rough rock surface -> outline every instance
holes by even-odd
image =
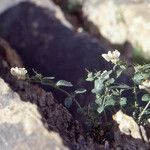
[[[145,130],[143,126],[140,127],[135,121],[133,118],[125,114],[121,111],[118,111],[113,117],[114,120],[118,125],[115,126],[114,130],[115,148],[115,149],[120,148],[131,150],[149,150],[150,148],[150,144]]]
[[[95,25],[96,25],[99,30],[100,33],[112,43],[115,44],[122,44],[127,40],[131,42],[133,46],[134,47],[140,49],[142,53],[141,53],[145,58],[150,59],[150,52],[149,54],[150,48],[150,18],[150,1],[148,0],[85,0],[83,3],[83,13],[85,17]]]
[[[78,121],[74,120],[70,113],[67,110],[67,109],[60,104],[53,98],[52,93],[48,92],[46,92],[38,86],[29,84],[29,83],[23,81],[19,81],[14,78],[10,74],[10,69],[11,63],[15,64],[13,63],[17,60],[14,59],[14,62],[10,62],[8,57],[2,57],[6,55],[7,55],[8,50],[6,50],[7,48],[10,49],[10,45],[6,44],[8,47],[5,46],[5,50],[3,49],[2,53],[0,53],[0,77],[2,77],[8,83],[9,83],[10,87],[20,95],[22,101],[30,102],[37,105],[39,111],[42,118],[41,118],[45,126],[49,131],[53,131],[59,133],[59,134],[63,140],[63,142],[74,150],[79,149],[91,150],[95,150],[95,144],[90,139],[86,141],[82,134],[82,129]],[[8,104],[9,100],[10,99],[4,101],[2,102]],[[2,47],[4,48],[4,45],[0,45],[0,52]],[[20,113],[21,107],[17,109]],[[0,42],[0,44],[5,43],[7,42]],[[24,103],[22,103],[26,106],[28,104]],[[1,90],[5,89],[6,88],[1,88]],[[22,117],[22,119],[24,118],[26,117]],[[23,104],[22,107],[24,108]],[[12,117],[10,118],[13,118],[13,114]]]
[[[59,19],[61,22],[63,24],[69,28],[70,28],[71,30],[72,26],[65,18],[62,12],[59,7],[58,7],[55,5],[54,4],[51,0],[1,0],[0,3],[0,14],[6,10],[22,2],[31,2],[38,6],[40,6],[40,7],[49,9],[54,16],[55,14],[55,17]]]
[[[43,125],[41,121],[41,117],[37,110],[37,109],[36,105],[26,102],[21,101],[21,100],[18,94],[12,91],[4,81],[0,77],[0,130],[0,149],[5,150],[51,150],[59,150],[57,149],[63,150],[67,150],[68,148],[63,145],[62,140],[57,133],[52,132],[48,132],[48,131]]]

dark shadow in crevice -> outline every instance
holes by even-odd
[[[26,67],[30,74],[33,73],[32,69],[36,70],[37,72],[41,73],[45,76],[55,76],[57,80],[63,79],[72,82],[74,86],[72,89],[65,89],[71,92],[77,88],[84,88],[91,89],[92,85],[84,81],[85,80],[87,73],[84,68],[86,68],[91,71],[95,70],[103,70],[111,68],[111,65],[104,60],[101,56],[102,53],[106,53],[111,48],[102,41],[84,32],[82,33],[77,33],[73,31],[65,26],[54,16],[54,12],[48,9],[43,8],[39,7],[34,4],[27,2],[23,2],[9,9],[0,15],[0,36],[7,40],[10,44],[17,52],[21,57]],[[82,106],[87,105],[92,98],[89,92],[81,98],[80,102]],[[55,98],[59,100],[63,103],[64,99],[64,96],[56,91],[53,91]],[[76,119],[80,119],[80,115],[76,113],[76,108],[72,107],[70,111]],[[49,90],[49,86],[44,89]]]

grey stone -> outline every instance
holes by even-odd
[[[0,78],[0,90],[0,143],[0,149],[3,150],[67,150],[68,148],[64,146],[62,140],[58,134],[54,132],[48,132],[41,121],[41,116],[37,110],[37,109],[36,105],[32,104],[29,102],[22,102],[18,94],[12,91],[6,83]]]
[[[150,1],[148,0],[85,0],[83,3],[83,7],[82,9],[84,16],[98,28],[100,33],[113,44],[122,44],[126,41],[130,41],[134,48],[138,49],[141,56],[145,58],[150,60],[150,54],[149,56],[150,46],[150,15]]]

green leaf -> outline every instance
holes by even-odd
[[[102,105],[102,97],[101,99],[100,97],[96,99],[95,102],[96,104],[101,105]]]
[[[108,71],[104,73],[100,76],[100,79],[104,81],[108,78],[106,77],[109,76],[112,72],[112,70],[111,70],[109,71]]]
[[[111,86],[110,89],[131,89],[131,87],[125,84],[121,84],[117,86]]]
[[[54,82],[52,80],[55,78],[53,77],[45,77],[41,79],[41,82],[45,84],[54,84]]]
[[[98,91],[98,93],[102,91],[100,90],[102,90],[104,85],[103,84],[102,80],[99,79],[95,80],[94,89],[94,90],[97,94]]]
[[[101,73],[101,71],[99,71],[94,74],[95,78],[96,78],[100,77]]]
[[[146,109],[144,112],[145,115],[150,115],[150,109]]]
[[[124,97],[123,96],[120,100],[120,104],[121,106],[125,106],[127,103],[127,99]]]
[[[93,73],[92,72],[88,72],[87,78],[86,81],[93,81],[94,79]]]
[[[54,77],[45,77],[42,79],[47,80],[52,80],[56,78]]]
[[[79,89],[75,90],[76,95],[77,94],[81,94],[86,92],[88,90],[84,89]]]
[[[114,106],[116,102],[113,98],[110,97],[110,99],[109,97],[105,103],[105,107],[112,106]]]
[[[142,73],[138,73],[134,75],[133,79],[135,83],[141,83],[144,78]]]
[[[72,97],[67,97],[64,102],[65,106],[68,108],[70,108],[73,102]]]
[[[114,83],[115,82],[114,78],[110,78],[110,79],[106,81],[106,85],[108,86]]]
[[[61,80],[57,82],[56,85],[57,86],[61,86],[72,87],[74,85],[70,84],[72,83],[64,80]]]
[[[117,78],[121,75],[124,70],[123,68],[119,68],[116,72]]]
[[[100,115],[104,110],[104,107],[103,106],[99,106],[97,110],[97,111]]]
[[[146,102],[150,101],[150,95],[148,94],[144,94],[142,97],[142,101]]]

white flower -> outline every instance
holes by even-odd
[[[141,83],[143,84],[139,85],[139,89],[146,89],[146,90],[150,89],[150,80],[147,80],[143,82]]]
[[[27,71],[25,68],[21,68],[15,67],[16,68],[11,68],[10,73],[11,71],[11,74],[19,79],[23,79],[23,81],[26,77]]]
[[[110,62],[110,61],[114,64],[115,64],[119,61],[120,53],[118,50],[116,50],[112,52],[110,51],[109,50],[107,54],[102,54],[102,56],[106,61]]]

